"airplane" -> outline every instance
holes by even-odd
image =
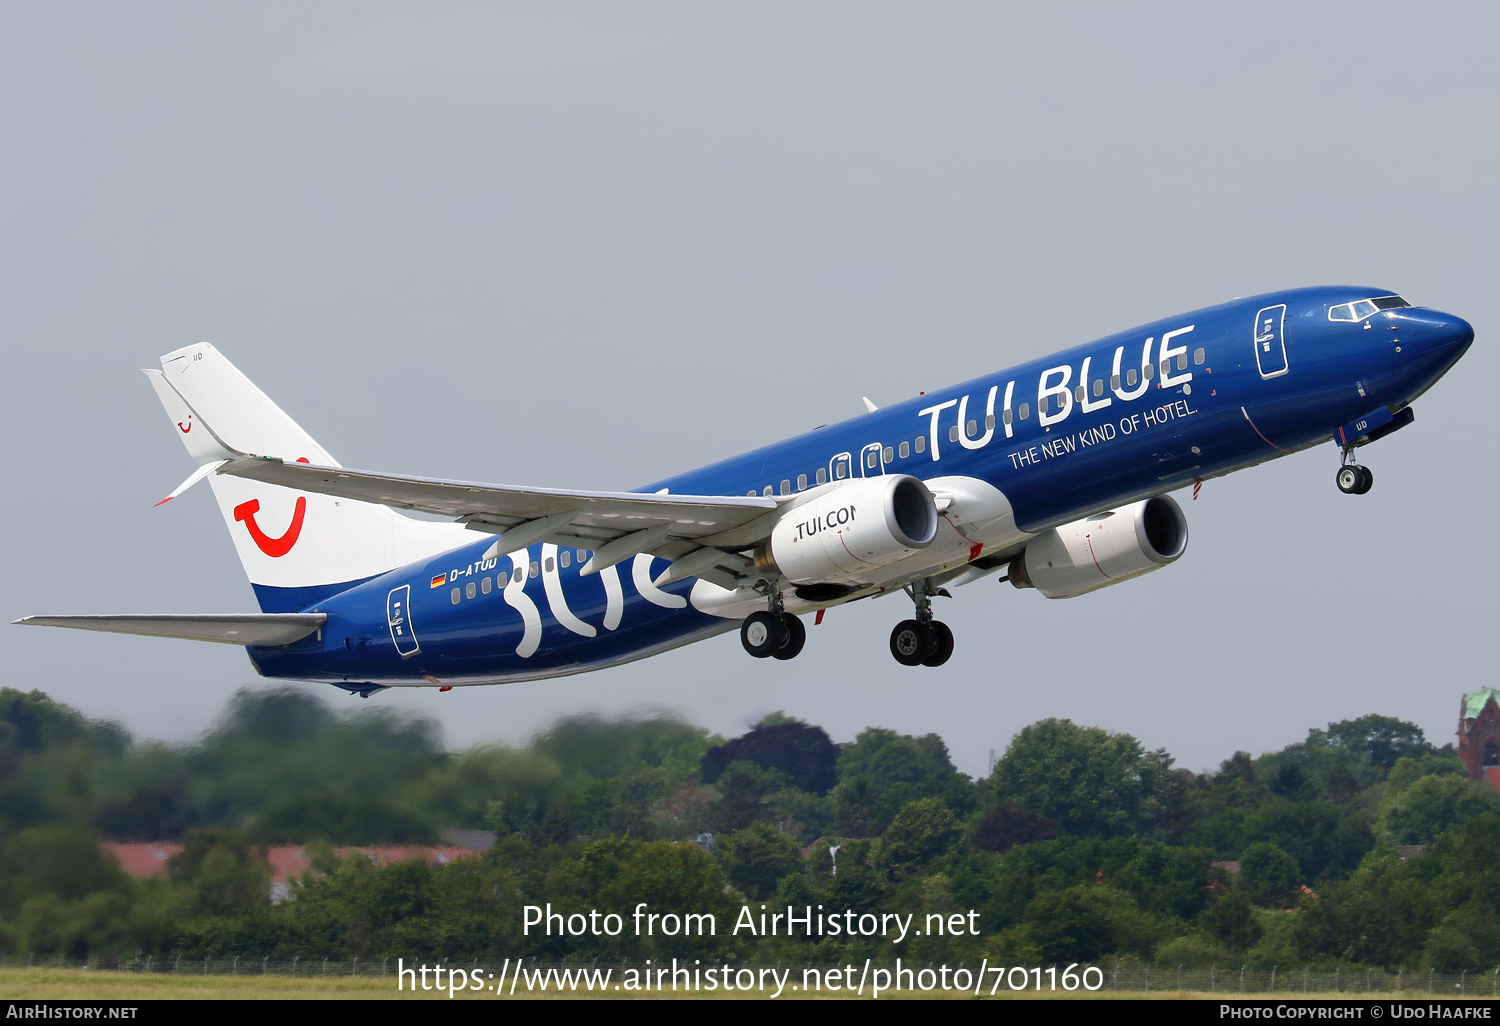
[[[1335,484],[1347,494],[1368,492],[1374,475],[1354,460],[1356,450],[1413,423],[1412,403],[1450,369],[1474,341],[1470,323],[1375,288],[1315,286],[1237,300],[1157,321],[1012,368],[881,408],[865,398],[865,414],[626,493],[509,486],[391,475],[343,467],[209,343],[178,349],[146,373],[197,470],[161,503],[208,479],[261,608],[261,613],[27,617],[15,622],[240,644],[261,676],[330,683],[364,697],[391,686],[453,687],[551,678],[621,664],[733,630],[753,658],[794,659],[807,640],[802,615],[903,591],[913,610],[890,633],[890,653],[901,665],[943,666],[954,650],[953,632],[932,614],[932,598],[991,575],[1049,598],[1072,598],[1155,571],[1184,555],[1189,527],[1172,491],[1333,440],[1341,454]],[[442,515],[452,522],[414,519],[401,509]]]

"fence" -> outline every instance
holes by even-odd
[[[1460,997],[1500,997],[1500,968],[1444,974],[1434,971],[1387,971],[1363,968],[1320,970],[1301,968],[1254,970],[1245,967],[1198,967],[1112,963],[1097,966],[1102,974],[1102,991],[1203,993],[1229,997],[1235,995],[1371,994]],[[272,975],[301,978],[330,977],[394,977],[399,962],[395,957],[363,960],[238,958],[228,959],[197,959],[185,957],[81,958],[35,955],[0,957],[0,968],[68,968],[113,973],[143,973],[216,976]],[[1020,992],[1053,989],[1062,990],[1062,966],[1052,976],[1047,969],[1009,969],[996,977],[996,967],[989,967],[981,988],[982,994]],[[528,968],[539,970],[590,967],[646,971],[644,962],[546,963],[527,961]],[[441,964],[450,969],[500,973],[500,964],[487,959],[453,960]],[[802,966],[777,963],[776,969],[827,971],[833,966],[818,964]],[[937,965],[902,963],[906,970],[938,969]],[[766,968],[755,963],[730,964],[732,968]],[[958,967],[977,974],[979,967],[962,964]],[[872,968],[895,969],[894,964],[872,964]],[[1090,984],[1099,978],[1090,972]],[[406,959],[407,970],[416,963]]]

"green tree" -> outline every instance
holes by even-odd
[[[28,899],[46,895],[65,901],[78,901],[95,894],[108,893],[129,895],[130,882],[113,858],[103,850],[91,834],[84,829],[61,826],[46,826],[22,830],[11,836],[0,851],[0,913],[13,916]]]
[[[962,837],[963,830],[957,819],[939,798],[927,798],[910,801],[902,808],[881,838],[880,859],[883,866],[898,879],[921,869],[931,862],[953,851]]]
[[[787,777],[778,770],[764,768],[752,762],[742,760],[730,764],[719,777],[715,785],[721,794],[721,799],[708,809],[707,819],[715,833],[729,833],[742,830],[769,815],[768,807],[774,796],[787,787]]]
[[[209,915],[225,915],[252,911],[266,904],[270,896],[270,868],[264,848],[254,846],[244,837],[220,829],[210,828],[190,832],[183,838],[184,848],[168,862],[169,877],[192,888],[198,909]]]
[[[1422,777],[1401,790],[1383,811],[1383,824],[1397,844],[1421,844],[1430,842],[1446,831],[1461,825],[1474,816],[1500,811],[1500,797],[1490,788],[1484,785],[1476,786],[1463,777],[1444,775]]]
[[[1356,719],[1330,723],[1326,735],[1329,745],[1363,754],[1374,766],[1390,770],[1402,756],[1419,754],[1432,751],[1420,727],[1395,718],[1371,714]]]
[[[1027,906],[1020,934],[1022,948],[1043,964],[1088,963],[1112,953],[1146,955],[1151,949],[1158,931],[1150,918],[1142,913],[1128,896],[1112,888],[1092,885],[1079,885],[1040,894]]]
[[[1163,752],[1146,753],[1136,739],[1126,734],[1110,734],[1099,728],[1081,727],[1066,719],[1049,719],[1027,726],[1014,739],[994,771],[995,790],[1002,799],[1058,823],[1063,831],[1076,835],[1114,836],[1150,829],[1159,817],[1162,802],[1163,770],[1172,760]]]
[[[1263,928],[1256,922],[1249,895],[1239,888],[1232,888],[1200,915],[1198,921],[1200,926],[1220,941],[1232,952],[1242,952],[1259,940],[1263,933]]]
[[[914,737],[879,728],[868,728],[843,747],[838,762],[839,783],[833,793],[837,828],[844,833],[860,837],[882,833],[907,801],[929,797],[941,799],[956,815],[965,816],[977,805],[973,782],[953,766],[944,742],[935,735]]]
[[[1295,903],[1297,889],[1303,884],[1303,877],[1297,861],[1275,844],[1263,841],[1254,844],[1246,849],[1240,860],[1240,882],[1249,896],[1255,903],[1264,907],[1280,907]],[[1220,938],[1234,946],[1227,938]]]
[[[777,833],[764,823],[756,823],[719,841],[721,862],[730,881],[751,900],[763,900],[775,890],[780,879],[801,869],[802,865],[799,849],[794,839]]]

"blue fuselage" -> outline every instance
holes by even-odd
[[[1464,320],[1420,307],[1398,306],[1355,320],[1333,320],[1347,303],[1390,294],[1373,289],[1321,287],[1251,297],[1155,322],[1007,370],[933,392],[639,489],[689,495],[786,494],[864,476],[895,472],[925,479],[960,476],[987,482],[1009,499],[1017,528],[1030,534],[1339,437],[1372,417],[1386,423],[1447,371],[1472,343],[1473,330]],[[480,535],[472,544],[364,581],[293,593],[260,591],[265,611],[317,610],[329,614],[323,631],[288,647],[249,649],[258,670],[268,676],[322,680],[360,691],[371,684],[458,684],[515,681],[577,672],[639,658],[732,628],[736,622],[698,610],[689,600],[692,579],[657,589],[648,582],[667,565],[646,555],[620,565],[618,573],[580,577],[581,553],[535,544],[522,559],[482,559],[495,539]],[[392,627],[392,595],[402,598],[400,638]],[[540,642],[524,644],[528,617],[541,628]]]

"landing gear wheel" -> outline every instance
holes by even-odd
[[[787,643],[787,629],[779,618],[767,611],[758,611],[745,618],[741,627],[741,642],[747,653],[756,658],[763,658],[773,655]]]
[[[932,621],[929,625],[929,633],[931,641],[931,647],[927,654],[921,661],[924,666],[935,667],[940,666],[947,662],[954,650],[954,637],[952,631],[945,623],[938,621]]]
[[[899,622],[893,630],[890,637],[890,651],[897,662],[907,666],[920,665],[933,646],[931,633],[928,628],[915,619]]]
[[[1336,475],[1336,483],[1338,488],[1346,494],[1362,494],[1369,486],[1366,481],[1372,481],[1372,477],[1366,469],[1358,465],[1348,464],[1340,467]]]
[[[1370,490],[1373,485],[1373,473],[1367,468],[1362,466],[1358,468],[1361,473],[1363,479],[1361,484],[1356,490],[1355,494],[1365,494]]]
[[[786,641],[776,650],[770,654],[775,658],[781,660],[788,660],[797,656],[803,648],[806,638],[806,632],[805,627],[797,616],[790,614],[782,614],[781,623],[786,636]]]

